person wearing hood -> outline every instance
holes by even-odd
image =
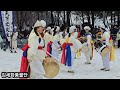
[[[86,58],[87,63],[86,61],[85,64],[91,64],[91,60],[93,55],[91,54],[93,54],[92,51],[92,46],[91,42],[92,38],[91,33],[89,31],[92,29],[88,26],[85,26],[84,29],[86,33],[85,35],[86,41],[85,43],[84,41],[84,45],[87,45],[88,49],[84,52],[84,54]]]
[[[60,37],[59,33],[60,27],[58,26],[56,26],[53,31],[53,39],[52,43],[53,41],[52,46],[52,53],[53,57],[57,58],[58,60],[59,53],[60,45],[59,41],[60,43]]]
[[[100,29],[102,33],[102,36],[101,41],[103,45],[101,48],[104,47],[102,48],[106,47],[110,49],[110,42],[109,41],[110,37],[110,33],[109,32],[105,30],[105,26],[102,24],[100,24]],[[110,71],[110,50],[107,55],[103,56],[102,57],[103,64],[103,68],[101,68],[101,70],[108,71]],[[100,49],[99,51],[100,52],[98,53],[103,52],[101,51],[105,49],[100,50],[102,49]]]
[[[16,29],[18,28],[16,27],[15,25],[14,30],[11,40],[12,38],[11,42],[12,41],[10,44],[11,44],[11,51],[10,49],[11,53],[14,53],[12,52],[17,53],[17,41],[18,33]]]
[[[60,29],[59,36],[60,34],[60,39],[65,39],[65,37],[67,34],[67,28],[66,24],[65,24],[61,26]]]
[[[61,63],[67,65],[68,69],[69,74],[70,73],[74,73],[73,67],[73,63],[76,55],[78,44],[77,46],[76,40],[74,34],[74,32],[76,28],[75,26],[71,26],[69,29],[69,32],[66,38],[66,41],[62,43],[61,42],[62,48],[62,52]]]
[[[51,27],[47,27],[45,32],[44,33],[45,46],[46,49],[47,47],[48,42],[50,42],[50,35]]]
[[[74,39],[77,39],[78,37],[78,32],[76,30],[78,29],[76,28],[74,32]],[[74,58],[80,58],[80,50],[77,50],[76,57]]]
[[[50,37],[46,39],[48,39],[48,43],[46,43],[46,51],[49,52],[45,54],[47,54],[47,57],[52,57],[48,54],[50,53],[52,56],[52,49],[53,37],[53,32],[54,28],[52,28],[48,31],[48,35],[50,35],[46,37]]]
[[[27,58],[29,62],[30,66],[30,78],[33,79],[43,79],[45,74],[44,68],[42,64],[44,59],[45,59],[45,57],[46,55],[44,50],[43,50],[45,47],[45,42],[43,36],[44,38],[43,32],[46,26],[46,22],[43,20],[37,20],[35,24],[34,23],[34,27],[29,36],[28,41],[28,45],[29,47],[27,53]]]

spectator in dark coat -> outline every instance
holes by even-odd
[[[113,27],[114,28],[110,30],[110,32],[114,41],[116,40],[117,34],[119,30],[116,25]]]

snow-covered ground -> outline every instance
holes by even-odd
[[[85,62],[85,57],[83,53],[82,54],[80,58],[79,59],[75,59],[74,62],[74,69],[75,73],[74,74],[70,73],[67,72],[67,68],[65,66],[61,65],[60,66],[60,70],[59,74],[53,79],[120,79],[120,49],[115,49],[115,54],[116,58],[115,61],[111,62],[111,71],[101,71],[100,68],[102,68],[102,62],[101,57],[95,50],[94,55],[94,59],[92,60],[92,64],[88,65],[84,64]],[[5,51],[0,50],[0,73],[3,72],[19,72],[20,68],[20,67],[22,52],[19,48],[18,50],[18,53],[10,53],[8,49],[5,53]],[[2,79],[1,77],[0,75],[0,79]]]

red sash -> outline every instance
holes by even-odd
[[[23,54],[21,61],[20,72],[29,72],[27,71],[28,67],[28,61],[27,56],[24,56],[24,53]],[[23,48],[21,49],[26,53],[25,54],[26,54],[28,53],[24,51],[26,51],[29,47],[28,44],[25,44]],[[26,78],[19,78],[22,79],[28,79]],[[29,69],[30,69],[30,68],[29,67]]]
[[[41,50],[43,49],[43,46],[38,46],[38,49]]]
[[[50,41],[47,45],[47,52],[49,52],[51,55],[51,46],[53,42]],[[49,56],[51,56],[47,53],[46,53],[48,57]]]

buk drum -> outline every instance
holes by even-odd
[[[100,51],[99,51],[102,57],[105,57],[110,51],[110,49],[105,45],[103,45],[100,49]]]
[[[50,57],[48,57],[44,60],[43,61],[43,65],[45,72],[45,77],[48,78],[54,78],[59,72],[60,68],[57,60],[54,59]]]

